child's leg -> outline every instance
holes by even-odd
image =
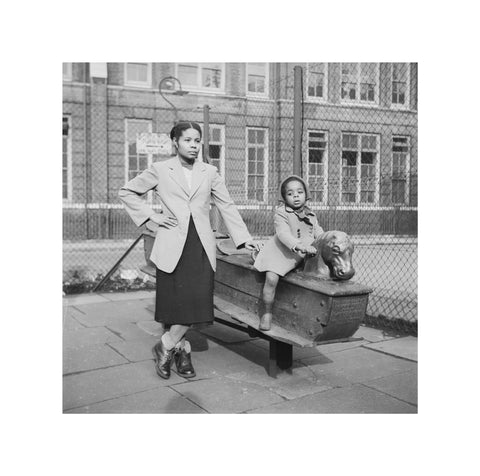
[[[271,271],[267,271],[262,296],[265,307],[264,313],[260,320],[260,324],[259,328],[262,330],[269,330],[271,326],[273,304],[275,296],[276,287],[278,283],[279,279],[279,275]]]

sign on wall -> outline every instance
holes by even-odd
[[[172,142],[170,138],[167,134],[163,133],[157,133],[143,132],[141,133],[137,133],[136,143],[137,153],[154,154],[158,154],[164,156],[172,156]]]

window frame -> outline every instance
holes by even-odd
[[[327,130],[313,129],[307,129],[307,164],[306,171],[307,169],[306,179],[308,187],[310,192],[310,196],[312,196],[312,190],[310,184],[310,161],[309,163],[310,149],[309,145],[310,139],[310,133],[321,133],[325,135],[325,140],[326,144],[323,163],[324,167],[323,182],[323,201],[316,201],[312,199],[308,202],[313,205],[326,205],[328,202],[328,182],[329,142],[329,135]]]
[[[267,203],[268,199],[268,168],[269,146],[269,127],[246,126],[245,131],[245,202],[248,204],[263,204]],[[263,201],[248,198],[248,179],[249,175],[248,170],[248,152],[249,148],[248,133],[251,130],[260,130],[265,132],[264,151],[264,156],[263,160],[264,164],[263,189]]]
[[[63,130],[62,130],[62,197],[63,203],[70,203],[72,200],[73,191],[72,170],[72,119],[71,115],[67,114],[62,114],[62,123],[64,118],[66,118],[68,122],[67,147],[67,196],[65,199],[63,196]],[[63,129],[63,124],[62,125],[62,129]]]
[[[305,85],[306,97],[308,101],[317,102],[321,102],[323,103],[328,101],[328,79],[329,63],[322,63],[324,66],[324,74],[323,91],[324,93],[322,97],[309,95],[308,92],[309,78],[311,73],[310,70],[310,63],[306,63],[306,72]]]
[[[208,123],[210,128],[212,127],[220,129],[220,133],[221,139],[220,143],[216,141],[209,141],[209,145],[221,145],[221,148],[219,173],[225,181],[225,155],[226,155],[225,151],[226,147],[225,140],[225,124]],[[199,154],[199,158],[202,162],[204,161],[203,152],[204,141],[203,139],[205,132],[203,123],[199,123],[202,130],[202,146],[201,150]]]
[[[391,179],[392,183],[391,192],[391,204],[395,206],[409,206],[410,198],[410,179],[411,157],[411,137],[406,135],[393,134],[392,137],[392,146],[391,151],[392,155],[391,166]],[[394,162],[393,158],[395,152],[393,151],[394,143],[395,138],[407,139],[408,152],[407,152],[405,168],[405,194],[403,203],[394,202],[393,197],[393,186],[394,176],[393,172],[394,166]]]
[[[354,205],[366,208],[379,206],[380,186],[380,162],[381,140],[381,134],[377,133],[370,133],[350,131],[341,131],[341,138],[340,171],[339,203],[343,206],[346,205]],[[376,145],[376,157],[374,182],[375,186],[373,202],[365,202],[361,201],[361,194],[362,190],[361,185],[361,156],[362,148],[361,144],[363,136],[374,136],[377,138]],[[359,139],[357,143],[357,150],[356,179],[355,202],[347,202],[343,200],[343,150],[352,151],[350,148],[344,149],[343,144],[343,135],[357,135]]]
[[[358,62],[354,64],[358,65],[357,66],[356,85],[357,99],[342,98],[342,94],[343,74],[341,69],[340,72],[340,104],[365,106],[378,107],[380,104],[380,63],[373,63],[376,67],[376,83],[374,93],[374,101],[366,101],[360,99],[361,93],[361,65],[366,63]],[[346,63],[340,63],[340,68]]]
[[[124,85],[139,88],[152,88],[152,63],[124,63]],[[147,65],[147,81],[136,81],[128,79],[128,64],[142,64]]]
[[[72,63],[64,63],[66,62],[62,63],[62,70],[63,80],[66,81],[72,81],[73,76],[72,73]],[[63,65],[67,65],[67,72],[65,73],[63,73]]]
[[[265,65],[265,74],[264,78],[265,83],[264,92],[255,92],[249,91],[248,87],[249,79],[249,65],[254,63],[245,63],[245,82],[246,80],[245,86],[246,96],[254,98],[269,98],[269,75],[270,63],[260,63]]]
[[[152,123],[153,121],[149,119],[124,118],[124,158],[125,162],[124,171],[125,184],[130,180],[129,175],[129,161],[128,138],[128,123],[130,122],[147,123],[149,126],[147,132],[151,133],[153,125]],[[151,167],[153,160],[153,154],[147,152],[147,168]],[[152,203],[153,195],[151,191],[147,193],[147,203]],[[138,151],[137,153],[137,161],[138,159]]]
[[[410,109],[410,91],[411,71],[411,67],[410,63],[403,63],[407,65],[406,91],[405,92],[405,104],[395,103],[393,101],[393,85],[394,81],[393,74],[393,65],[401,63],[391,63],[390,77],[391,93],[390,99],[391,107],[395,109],[403,110]]]
[[[225,77],[226,73],[226,67],[225,63],[218,63],[221,67],[221,75],[220,86],[219,88],[205,87],[201,86],[202,82],[202,65],[207,63],[175,63],[175,77],[179,79],[181,85],[184,91],[194,92],[198,92],[216,94],[225,94],[225,85],[226,81]],[[179,73],[179,65],[188,65],[196,65],[197,69],[197,81],[195,86],[187,84],[181,81]],[[175,84],[175,91],[178,87],[178,84]]]

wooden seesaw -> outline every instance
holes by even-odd
[[[230,239],[217,241],[217,266],[214,291],[215,321],[244,332],[250,336],[263,338],[269,342],[269,356],[267,371],[270,376],[276,377],[278,369],[287,370],[293,366],[293,346],[302,347],[312,347],[323,344],[362,340],[352,337],[359,327],[365,316],[369,295],[373,289],[352,281],[338,281],[318,277],[294,271],[281,278],[277,286],[271,330],[263,331],[258,330],[261,310],[261,296],[265,275],[252,267],[253,263],[249,252],[235,249]],[[155,266],[149,259],[156,233],[146,229],[143,234],[146,265],[141,268],[143,272],[155,278]]]

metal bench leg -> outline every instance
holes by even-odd
[[[291,368],[293,361],[292,354],[293,356],[293,346],[290,344],[275,340],[270,340],[269,353],[268,371],[268,375],[275,378],[277,376],[278,368],[285,370]]]
[[[267,372],[268,370],[268,375],[273,378],[276,378],[278,369],[277,364],[278,353],[277,355],[278,348],[277,347],[278,341],[273,340],[269,340],[269,356],[268,367]]]

